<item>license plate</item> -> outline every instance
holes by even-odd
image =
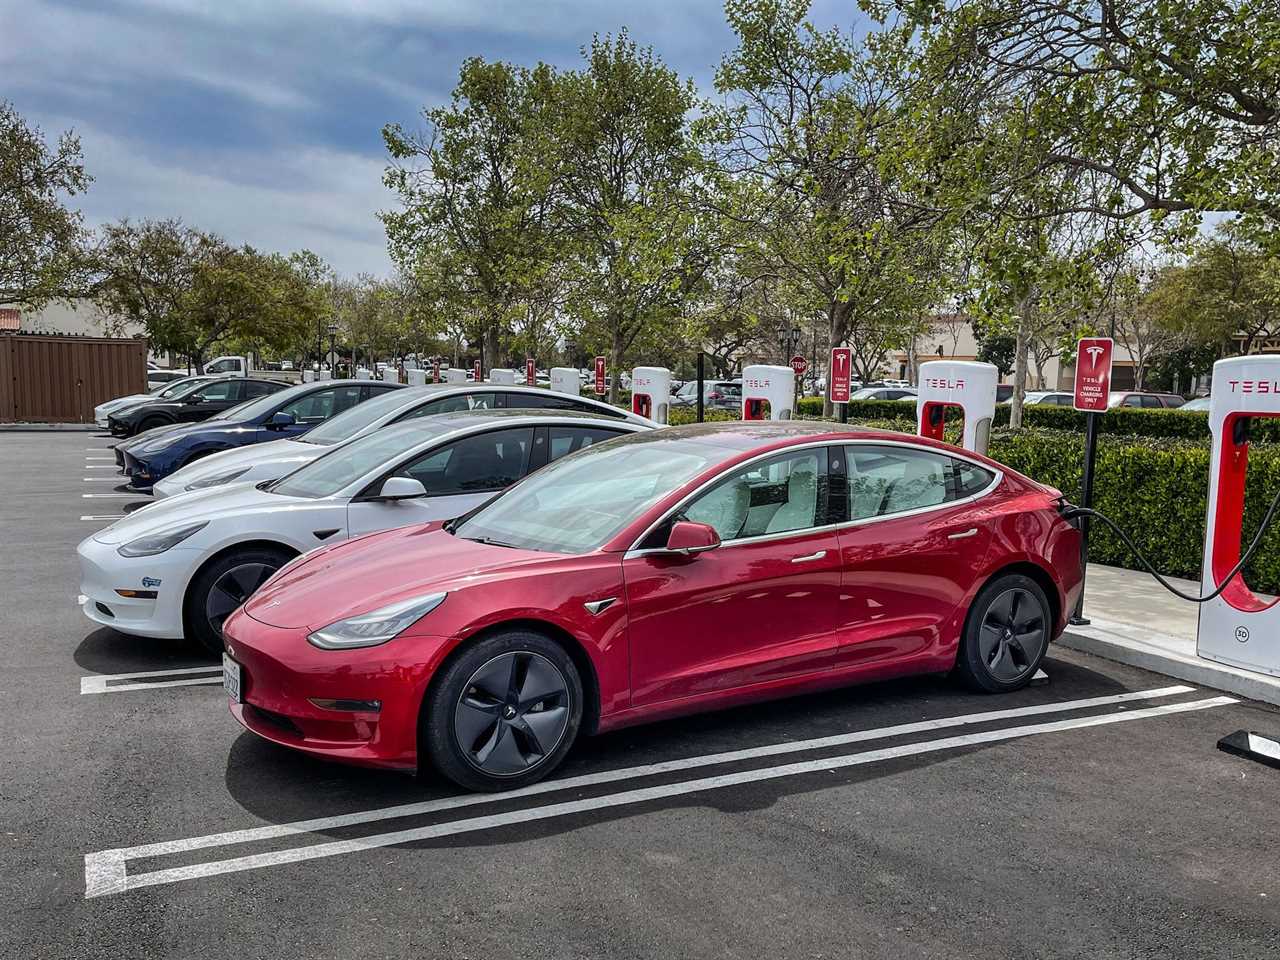
[[[242,688],[242,668],[240,664],[224,653],[222,657],[223,675],[223,681],[224,689],[232,702],[243,703]]]

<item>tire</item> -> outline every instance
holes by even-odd
[[[447,663],[433,683],[420,714],[419,745],[434,766],[444,776],[466,789],[489,792],[514,789],[536,782],[552,772],[570,750],[582,723],[584,691],[578,670],[564,648],[541,633],[512,628],[488,636],[469,645]]]
[[[1047,650],[1052,627],[1051,608],[1043,589],[1032,578],[1019,574],[1005,574],[995,578],[981,589],[970,606],[957,656],[955,673],[966,685],[981,692],[996,693],[1015,691],[1027,685],[1035,674]]]
[[[167,425],[172,422],[163,417],[153,416],[144,419],[139,425],[134,435],[159,427]]]
[[[264,547],[249,547],[228,553],[202,569],[189,585],[184,602],[184,620],[187,639],[197,641],[209,654],[220,655],[224,646],[221,627],[226,618],[271,575],[291,559],[293,555],[283,549]]]

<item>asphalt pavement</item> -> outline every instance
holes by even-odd
[[[136,502],[134,495],[114,495],[107,438],[92,434],[11,433],[0,436],[0,675],[7,708],[0,717],[0,818],[5,846],[0,871],[0,958],[761,958],[1247,958],[1280,956],[1280,771],[1217,751],[1216,740],[1241,727],[1280,735],[1280,716],[1274,708],[1060,648],[1045,663],[1050,683],[998,698],[971,694],[938,676],[873,685],[625,730],[581,743],[552,781],[509,796],[465,796],[440,780],[353,769],[301,757],[256,739],[230,718],[211,660],[179,644],[125,637],[90,625],[77,608],[76,542]]]

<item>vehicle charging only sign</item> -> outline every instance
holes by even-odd
[[[829,367],[829,398],[832,403],[848,403],[851,395],[851,347],[836,347],[831,349],[831,355]]]
[[[528,358],[526,361],[526,384],[531,387],[536,385],[536,364],[534,358]]]
[[[1081,338],[1078,342],[1075,369],[1073,406],[1077,411],[1092,412],[1101,412],[1107,409],[1110,390],[1112,367],[1113,341],[1110,337]]]
[[[594,390],[597,395],[603,396],[606,392],[606,359],[602,356],[596,356],[594,363]]]

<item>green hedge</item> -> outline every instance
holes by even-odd
[[[1195,580],[1200,578],[1210,458],[1208,444],[1180,440],[1106,436],[1100,438],[1094,485],[1094,506],[1128,532],[1160,572]],[[1024,430],[1017,433],[997,432],[990,441],[991,457],[1039,481],[1062,490],[1069,499],[1079,503],[1083,455],[1081,435],[1055,430]],[[1252,538],[1272,496],[1280,489],[1280,447],[1259,447],[1251,450],[1243,538],[1245,544]],[[1252,588],[1267,593],[1280,593],[1280,529],[1272,528],[1245,574]],[[1138,569],[1139,562],[1107,527],[1095,523],[1090,530],[1090,559],[1100,563]]]

